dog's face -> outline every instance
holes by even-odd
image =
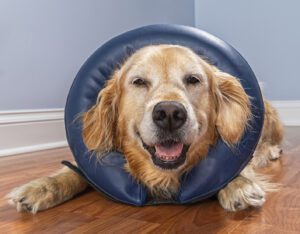
[[[175,46],[152,46],[140,50],[129,59],[126,64],[121,78],[123,81],[122,109],[119,114],[124,118],[126,124],[123,125],[128,132],[127,137],[139,143],[139,147],[145,151],[144,155],[145,159],[150,161],[159,169],[175,170],[180,168],[186,163],[186,159],[189,148],[193,143],[199,142],[199,139],[207,130],[210,107],[209,79],[200,63],[199,58],[192,52],[186,48]]]
[[[206,154],[209,147],[219,134],[229,145],[237,143],[242,135],[250,115],[249,100],[238,80],[210,65],[189,49],[181,46],[170,45],[146,46],[133,54],[113,76],[104,89],[100,92],[97,104],[84,115],[84,129],[83,136],[86,144],[89,149],[102,152],[116,148],[123,151],[132,173],[137,175],[144,172],[139,172],[144,165],[145,170],[175,172],[194,165],[200,158]]]

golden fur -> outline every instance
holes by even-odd
[[[83,115],[83,139],[89,150],[97,152],[98,158],[108,151],[117,150],[122,151],[127,161],[125,168],[136,180],[148,187],[154,197],[168,198],[177,191],[180,184],[179,179],[182,174],[190,169],[206,155],[210,146],[214,145],[219,136],[231,147],[234,147],[239,141],[251,120],[250,99],[246,94],[238,79],[214,67],[187,48],[181,46],[167,45],[143,47],[127,59],[120,69],[116,71],[99,94],[97,103]],[[274,187],[262,176],[255,172],[255,168],[266,165],[271,160],[278,158],[280,154],[279,144],[281,143],[283,135],[283,129],[276,110],[265,100],[265,122],[261,138],[253,159],[240,175],[219,192],[218,196],[220,203],[225,209],[233,211],[243,209],[249,206],[261,206],[265,200],[265,192],[270,190]],[[150,145],[154,137],[149,117],[154,104],[163,101],[175,101],[183,104],[188,114],[188,121],[185,127],[186,132],[182,139],[190,145],[184,164],[173,170],[164,170],[154,165],[148,151],[142,146],[144,141]],[[66,168],[66,172],[60,173],[54,176],[52,181],[41,179],[15,189],[8,197],[18,210],[30,210],[34,212],[56,205],[70,198],[79,192],[84,190],[87,186],[78,176]],[[54,202],[50,199],[43,198],[32,189],[34,183],[35,188],[54,185],[60,193],[59,199]],[[200,81],[200,85],[186,85],[183,77],[189,74],[196,75]],[[142,88],[133,85],[135,79],[141,78],[145,79],[145,84]],[[22,206],[24,196],[26,201],[31,200],[31,205]],[[49,192],[50,188],[44,190]]]

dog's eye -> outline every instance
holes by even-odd
[[[146,86],[147,85],[147,81],[146,81],[142,78],[138,77],[136,78],[132,81],[132,85],[133,84],[137,86]]]
[[[194,75],[189,75],[187,76],[186,76],[185,81],[188,85],[189,84],[195,85],[201,82],[200,78],[198,76]]]

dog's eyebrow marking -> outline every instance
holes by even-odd
[[[181,96],[178,94],[174,92],[172,92],[162,95],[162,98],[165,100],[181,100]]]

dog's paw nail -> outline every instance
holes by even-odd
[[[25,201],[26,197],[22,197],[21,200],[20,198],[18,202],[21,203]]]
[[[238,210],[242,207],[242,204],[240,202],[236,201],[234,203],[234,207],[237,211]]]
[[[21,204],[24,206],[25,210],[31,212],[32,211],[32,207],[28,204],[24,203],[26,204]]]
[[[264,196],[256,193],[252,193],[250,196],[250,198],[259,200],[263,199]]]

